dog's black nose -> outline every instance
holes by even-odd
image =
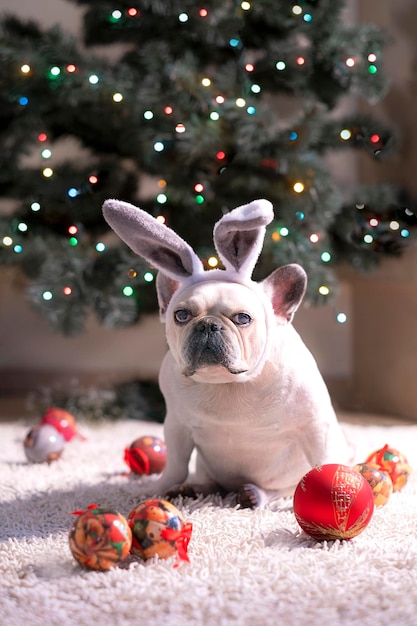
[[[196,325],[196,330],[202,333],[217,332],[221,331],[223,327],[221,323],[216,318],[212,317],[208,317],[199,321]]]

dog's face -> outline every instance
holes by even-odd
[[[238,381],[250,377],[252,372],[258,369],[266,349],[268,321],[266,307],[255,291],[244,285],[218,281],[208,281],[191,286],[174,295],[166,315],[166,334],[170,349],[182,373],[198,382],[220,383]]]

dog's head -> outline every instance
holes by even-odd
[[[303,297],[306,286],[306,274],[300,266],[293,264],[280,267],[261,283],[254,282],[251,277],[263,244],[266,226],[273,218],[272,204],[265,200],[257,200],[235,209],[221,218],[214,227],[214,244],[225,269],[205,270],[201,261],[189,245],[170,229],[145,212],[129,204],[115,200],[107,200],[103,207],[104,216],[111,227],[134,251],[160,270],[157,279],[157,291],[161,319],[165,322],[168,345],[182,373],[196,381],[218,383],[249,380],[260,373],[268,357],[272,328],[290,322]]]

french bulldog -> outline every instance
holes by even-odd
[[[167,464],[160,477],[147,486],[151,493],[163,496],[181,493],[187,495],[234,492],[241,507],[261,507],[278,498],[291,495],[302,476],[313,467],[327,463],[351,464],[351,451],[336,417],[327,388],[312,355],[291,323],[305,293],[307,279],[305,271],[298,264],[289,264],[277,269],[261,282],[252,281],[252,274],[262,248],[267,225],[273,220],[273,208],[268,200],[256,200],[224,214],[214,227],[214,244],[223,269],[206,270],[193,249],[171,229],[136,206],[116,200],[107,200],[103,206],[104,217],[113,230],[138,254],[159,270],[156,283],[161,320],[165,323],[169,350],[161,365],[159,382],[166,404],[164,435],[167,448]],[[195,448],[197,452],[195,475],[189,476],[190,456]]]

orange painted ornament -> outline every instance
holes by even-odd
[[[139,503],[129,514],[127,520],[132,532],[132,553],[146,560],[155,556],[165,559],[175,555],[180,560],[189,561],[188,554],[188,545],[191,538],[192,524],[185,522],[180,512],[174,505],[167,501],[158,499],[151,499]]]
[[[411,469],[406,457],[398,450],[386,444],[383,448],[377,450],[368,456],[364,463],[370,463],[378,465],[382,470],[389,473],[393,486],[393,491],[395,492],[401,490],[407,482]]]
[[[392,481],[388,472],[384,470],[378,465],[370,463],[362,463],[354,466],[354,467],[368,482],[372,490],[374,498],[374,503],[376,507],[383,506],[387,503],[393,491]]]
[[[361,474],[349,466],[337,464],[327,464],[313,468],[307,473],[297,485],[294,495],[293,503],[294,513],[299,524],[304,531],[312,537],[321,540],[351,539],[361,533],[368,525],[372,517],[374,509],[374,499],[371,487]]]

